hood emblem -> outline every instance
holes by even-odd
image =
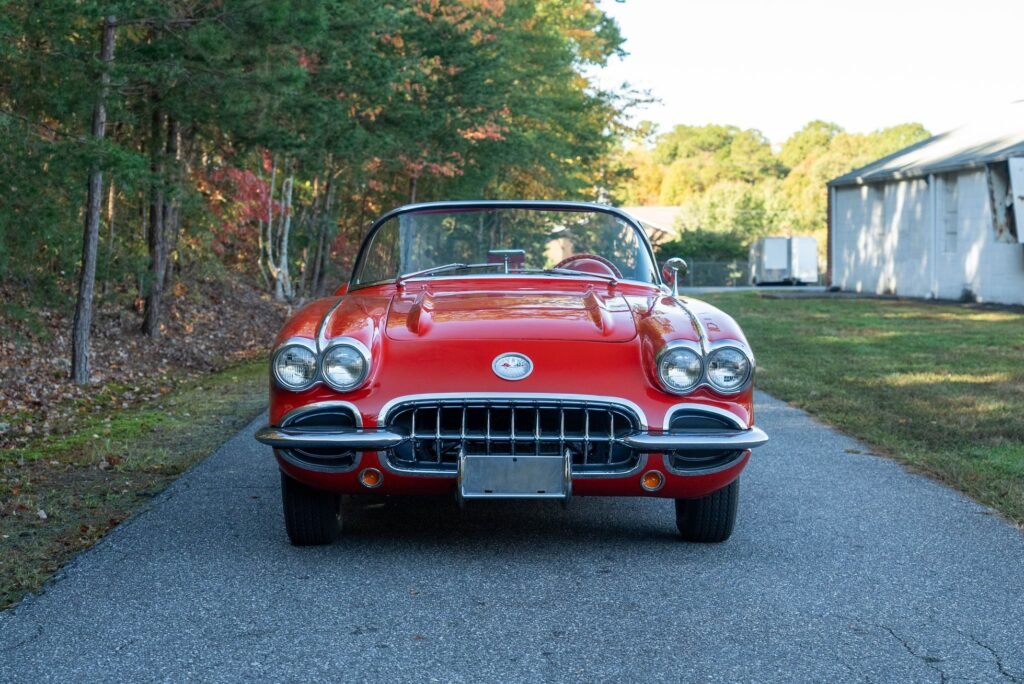
[[[532,373],[533,367],[532,361],[525,355],[518,353],[503,353],[495,358],[492,363],[492,370],[499,377],[506,380],[513,381],[524,379]]]

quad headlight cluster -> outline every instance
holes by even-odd
[[[278,386],[291,391],[303,391],[322,381],[333,389],[343,392],[350,391],[360,386],[368,375],[370,364],[370,354],[364,345],[355,339],[334,340],[319,355],[311,345],[295,342],[287,342],[275,351],[271,363],[273,376]]]
[[[676,394],[687,394],[704,383],[720,393],[734,393],[744,388],[750,379],[754,368],[753,360],[747,352],[739,346],[720,346],[712,350],[706,356],[698,349],[687,344],[671,343],[663,348],[656,358],[658,378],[666,391]]]

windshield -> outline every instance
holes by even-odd
[[[382,224],[367,244],[352,280],[353,286],[394,280],[405,275],[440,276],[495,273],[526,274],[553,269],[551,273],[562,276],[583,275],[656,283],[657,279],[649,251],[637,228],[615,215],[595,210],[512,208],[434,208],[400,214]]]

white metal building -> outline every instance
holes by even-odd
[[[829,182],[829,268],[832,284],[847,291],[943,299],[971,299],[975,301],[1024,304],[1024,100],[984,120],[928,139]]]

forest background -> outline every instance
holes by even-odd
[[[631,123],[630,110],[647,97],[625,85],[615,90],[599,89],[591,75],[624,51],[620,30],[594,0],[281,0],[152,0],[112,2],[58,0],[44,3],[0,3],[0,312],[4,375],[11,375],[3,409],[31,410],[13,387],[72,378],[80,387],[109,380],[112,364],[89,362],[97,315],[108,328],[112,320],[139,350],[153,349],[156,338],[199,337],[253,298],[226,294],[241,286],[289,307],[327,293],[346,277],[366,225],[380,212],[406,202],[466,198],[538,198],[681,206],[677,240],[662,246],[661,253],[696,259],[742,258],[751,240],[770,234],[810,234],[824,244],[826,180],[928,136],[922,125],[905,124],[866,134],[845,132],[837,124],[814,120],[775,149],[759,131],[723,125],[681,126],[659,133],[649,122]],[[41,362],[35,358],[41,345],[49,350]],[[211,300],[221,311],[205,314]]]

